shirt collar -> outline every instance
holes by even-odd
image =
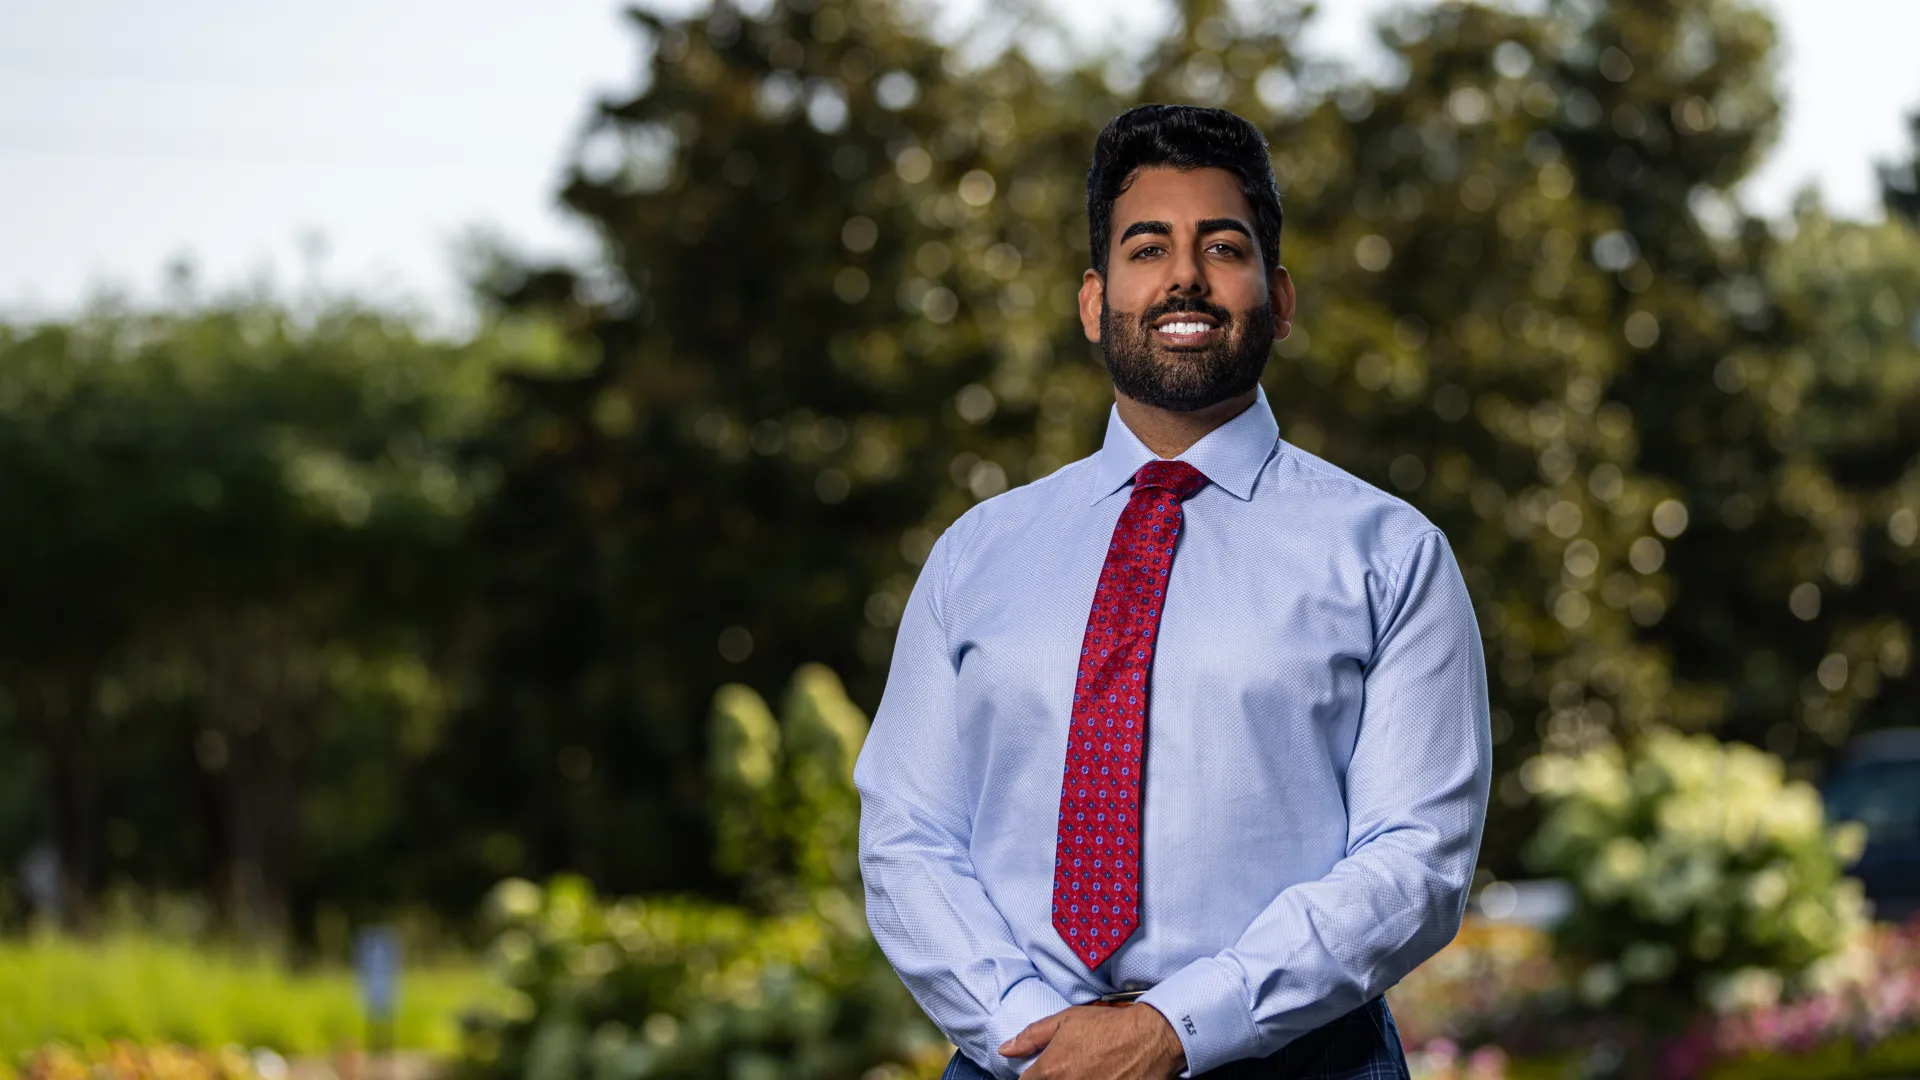
[[[1244,502],[1251,499],[1255,479],[1277,446],[1278,428],[1263,388],[1256,387],[1256,401],[1228,422],[1210,432],[1176,458],[1196,467],[1212,482]],[[1111,409],[1105,437],[1098,459],[1090,502],[1095,504],[1128,483],[1141,466],[1157,458],[1121,419],[1116,406]]]

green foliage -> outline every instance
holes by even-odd
[[[366,1028],[351,970],[335,967],[293,972],[269,956],[220,951],[144,935],[116,934],[88,942],[50,934],[0,941],[0,1062],[24,1064],[24,1055],[53,1042],[90,1046],[112,1038],[213,1049],[229,1044],[270,1048],[282,1054],[314,1054],[364,1044]],[[498,999],[498,993],[479,967],[446,966],[404,970],[400,982],[395,1031],[396,1046],[446,1053],[457,1047],[461,1009]]]
[[[924,1019],[867,932],[854,853],[858,804],[850,772],[867,724],[828,669],[807,666],[794,675],[777,728],[765,704],[748,688],[731,685],[718,692],[710,725],[722,869],[750,874],[759,903],[748,909],[669,895],[602,902],[583,878],[561,875],[542,887],[514,878],[494,888],[487,907],[497,930],[491,952],[513,997],[476,1022],[460,1072],[471,1077],[709,1078],[714,1077],[898,1078],[936,1075],[952,1049]]]
[[[745,878],[776,866],[783,833],[779,817],[781,802],[777,781],[781,779],[780,732],[771,711],[760,695],[740,684],[730,684],[717,691],[709,724],[709,774],[717,810],[714,823],[716,839],[714,866],[732,877]]]
[[[386,777],[369,771],[425,751],[448,693],[436,665],[452,652],[467,579],[459,540],[465,514],[490,481],[463,458],[463,447],[489,420],[504,370],[562,367],[572,349],[531,322],[454,344],[425,340],[385,314],[343,306],[299,322],[282,308],[253,303],[156,316],[103,310],[69,323],[0,328],[0,528],[13,538],[0,552],[0,724],[38,751],[46,824],[58,847],[70,915],[121,872],[160,887],[206,887],[239,925],[272,932],[322,878],[336,876],[336,845],[393,825],[364,819],[382,808]],[[300,776],[330,767],[335,734],[387,751],[345,765],[363,788],[358,809],[330,795],[302,806]],[[286,859],[304,833],[313,843],[298,867]]]
[[[463,1075],[542,1078],[578,1076],[704,1078],[716,1076],[822,1077],[902,1076],[951,1050],[925,1020],[872,943],[859,910],[843,892],[822,892],[808,909],[770,917],[688,899],[656,898],[600,903],[579,878],[561,877],[543,890],[519,879],[502,884],[491,901],[503,928],[493,947],[502,971],[519,996],[480,1022],[471,1038]]]
[[[719,839],[715,867],[750,884],[750,893],[763,903],[779,904],[790,899],[789,892],[848,886],[859,879],[856,862],[859,801],[850,777],[868,722],[829,668],[814,663],[797,669],[787,691],[779,724],[757,692],[737,683],[718,690],[709,722],[710,778],[715,800],[713,818]]]
[[[839,887],[851,889],[858,881],[857,844],[860,804],[851,776],[868,726],[867,718],[847,697],[838,678],[822,665],[806,665],[797,671],[784,701],[784,736],[792,795],[782,819],[786,824],[797,884],[804,889]]]
[[[1783,753],[1807,756],[1806,746],[1838,745],[1850,732],[1912,722],[1920,705],[1920,682],[1911,677],[1915,632],[1912,598],[1920,583],[1920,411],[1920,235],[1898,220],[1872,225],[1832,220],[1816,207],[1801,207],[1793,232],[1768,271],[1809,325],[1809,336],[1760,363],[1726,360],[1714,374],[1747,395],[1770,403],[1769,438],[1788,448],[1768,490],[1755,495],[1802,525],[1790,543],[1770,543],[1746,571],[1746,590],[1757,595],[1740,615],[1778,623],[1777,628],[1732,639],[1747,648],[1734,689],[1735,732]],[[1743,512],[1745,503],[1721,509]]]
[[[1529,762],[1524,776],[1547,810],[1527,855],[1536,869],[1570,879],[1578,893],[1575,912],[1556,932],[1558,945],[1584,965],[1576,989],[1589,1005],[1618,1007],[1657,1024],[1679,1024],[1710,1002],[1727,1008],[1762,991],[1778,994],[1782,983],[1836,952],[1864,927],[1865,911],[1858,883],[1841,875],[1865,845],[1859,824],[1826,825],[1818,793],[1803,781],[1786,781],[1778,758],[1742,744],[1722,744],[1707,736],[1654,731],[1637,740],[1630,755],[1610,745],[1577,756],[1546,754]]]

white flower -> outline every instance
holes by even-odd
[[[1747,885],[1746,896],[1748,903],[1757,910],[1774,910],[1787,898],[1789,883],[1786,873],[1776,864],[1768,867],[1752,876]]]
[[[1610,1002],[1620,992],[1622,981],[1618,970],[1611,964],[1601,963],[1588,967],[1580,976],[1577,989],[1582,1000],[1591,1006],[1602,1006]]]
[[[1864,825],[1858,822],[1849,821],[1840,823],[1832,828],[1829,835],[1830,851],[1845,865],[1850,866],[1858,861],[1864,851],[1867,839],[1867,831]]]
[[[1707,995],[1709,1004],[1715,1011],[1723,1015],[1738,1011],[1747,1011],[1772,1005],[1778,1002],[1784,987],[1784,979],[1775,971],[1758,967],[1743,967],[1725,975],[1708,981]]]
[[[1665,978],[1674,969],[1676,957],[1674,949],[1665,943],[1641,941],[1629,945],[1621,954],[1619,966],[1622,973],[1628,980],[1636,982],[1652,982]]]
[[[1823,811],[1817,794],[1811,786],[1799,781],[1786,786],[1767,803],[1763,819],[1765,832],[1774,842],[1789,843],[1819,836],[1823,822]]]

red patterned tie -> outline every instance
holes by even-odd
[[[1073,702],[1057,841],[1052,920],[1060,936],[1091,971],[1107,959],[1138,926],[1139,815],[1149,667],[1183,514],[1181,504],[1209,482],[1196,468],[1182,461],[1154,460],[1135,473],[1134,488],[1116,526],[1099,580],[1084,640]]]

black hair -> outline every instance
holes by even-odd
[[[1269,272],[1279,267],[1282,208],[1265,137],[1248,121],[1226,110],[1188,105],[1144,104],[1129,109],[1112,119],[1098,135],[1087,179],[1087,203],[1091,263],[1096,272],[1106,275],[1114,204],[1142,167],[1169,167],[1184,170],[1213,167],[1233,173],[1254,212],[1256,238]]]

